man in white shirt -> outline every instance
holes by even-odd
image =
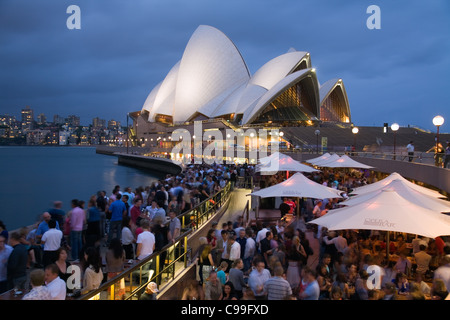
[[[138,260],[141,260],[148,256],[152,254],[155,248],[155,236],[150,231],[150,225],[148,221],[144,219],[141,223],[141,226],[143,230],[143,232],[138,235],[136,243],[137,243],[137,247],[136,254]]]
[[[415,260],[417,265],[416,272],[421,274],[423,275],[424,274],[428,271],[430,262],[432,257],[427,253],[425,252],[426,248],[426,246],[422,244],[420,244],[419,249],[420,251],[414,254]]]
[[[331,245],[329,244],[334,244],[339,253],[343,253],[348,246],[348,244],[347,239],[343,237],[343,231],[339,231],[338,234],[338,236],[331,239],[328,239],[328,236],[324,237],[323,240],[324,240],[326,244]]]
[[[157,207],[157,201],[153,199],[150,206],[147,206],[145,210],[147,211],[149,219],[152,220],[153,220],[156,214],[156,213],[159,209],[158,205]]]
[[[246,231],[246,236],[247,240],[245,246],[245,250],[243,259],[244,263],[244,267],[243,271],[245,272],[251,268],[253,257],[255,256],[256,252],[256,243],[252,236],[253,236],[253,231],[251,228],[247,228]]]
[[[48,289],[53,300],[66,300],[66,282],[59,277],[59,267],[55,264],[49,264],[45,269],[45,282]]]
[[[233,234],[229,237],[229,240],[231,244],[229,260],[232,262],[233,262],[236,260],[242,258],[240,257],[241,253],[241,247],[239,243],[239,242],[236,241],[236,236],[237,235]],[[231,267],[231,266],[232,265],[228,266]]]
[[[268,227],[266,223],[263,223],[263,228],[257,233],[256,238],[255,240],[257,245],[260,246],[260,241],[264,239],[266,236],[267,232],[271,231]]]
[[[266,293],[264,289],[264,285],[266,281],[270,279],[271,275],[269,270],[265,269],[265,265],[264,261],[258,261],[256,264],[256,269],[252,270],[249,276],[248,283],[249,286],[252,290],[254,294],[256,299],[265,299],[266,297]]]
[[[63,234],[61,230],[56,229],[56,220],[51,220],[48,222],[49,230],[44,233],[41,239],[41,243],[44,245],[43,260],[44,267],[56,261],[58,257],[57,256],[57,252],[60,247],[62,238],[63,238]]]

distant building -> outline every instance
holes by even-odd
[[[106,126],[106,120],[98,118],[99,117],[97,117],[93,119],[92,124],[93,128],[105,128]]]
[[[41,145],[46,144],[47,139],[47,135],[51,133],[51,131],[49,130],[35,129],[37,130],[28,130],[26,134],[26,144],[29,145]]]
[[[21,110],[22,122],[22,130],[31,130],[33,129],[34,117],[34,113],[30,106],[26,106],[26,108]]]
[[[65,121],[64,117],[63,117],[59,115],[54,115],[53,119],[53,123],[57,125],[61,125],[65,123]]]
[[[46,116],[44,116],[46,115],[42,113],[38,115],[37,118],[37,123],[40,125],[46,124],[47,120]]]
[[[80,117],[79,117],[75,115],[70,115],[67,117],[67,121],[66,121],[69,125],[70,126],[77,127],[75,126],[80,126]]]
[[[113,120],[109,120],[108,123],[108,127],[106,127],[110,130],[118,130],[120,127],[120,122],[118,121]]]

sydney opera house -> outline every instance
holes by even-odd
[[[320,83],[312,66],[309,53],[292,49],[266,63],[253,74],[250,73],[245,61],[235,44],[221,31],[211,26],[201,25],[195,31],[189,40],[181,58],[170,70],[162,81],[153,88],[146,99],[141,110],[132,114],[135,137],[141,140],[153,138],[164,131],[174,131],[173,126],[181,126],[198,121],[212,122],[216,119],[235,127],[258,126],[290,127],[311,126],[326,123],[351,124],[351,117],[347,95],[342,79],[333,79]]]

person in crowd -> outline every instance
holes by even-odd
[[[161,251],[163,247],[169,244],[170,233],[170,229],[163,221],[162,217],[158,216],[153,221],[153,233],[155,237],[155,251]],[[164,267],[167,254],[167,250],[161,252],[160,255],[159,271],[162,271]],[[160,279],[158,278],[158,284]]]
[[[115,277],[124,271],[124,267],[126,256],[126,254],[121,242],[118,238],[113,238],[110,243],[105,255],[106,266],[105,271],[107,274],[107,281]],[[114,287],[115,292],[114,293],[116,298],[121,299],[125,292],[125,279],[122,278]]]
[[[382,300],[397,300],[398,298],[397,291],[398,291],[394,283],[390,282],[387,282],[382,288],[384,296],[383,296]]]
[[[120,238],[121,234],[122,224],[123,218],[128,215],[128,212],[124,202],[121,200],[122,196],[119,192],[116,195],[116,200],[111,203],[109,207],[108,211],[110,218],[109,227],[108,240],[107,239],[108,245],[114,237]]]
[[[431,289],[431,299],[434,300],[447,300],[449,295],[449,292],[443,280],[436,277],[433,281]]]
[[[53,208],[51,208],[47,211],[50,215],[53,220],[57,221],[59,226],[63,226],[64,224],[64,220],[65,214],[66,214],[64,210],[62,210],[62,205],[63,205],[62,201],[54,201],[53,206]]]
[[[248,280],[248,285],[252,290],[256,299],[259,300],[264,300],[267,298],[267,294],[264,289],[264,285],[267,280],[271,277],[270,271],[265,268],[265,263],[262,259],[258,259],[260,260],[255,261],[255,268],[250,272]]]
[[[217,274],[217,277],[223,286],[226,283],[227,279],[227,274],[226,272],[228,268],[228,262],[224,261],[222,261],[219,266],[216,270]]]
[[[158,285],[154,282],[150,282],[146,287],[146,289],[144,293],[139,297],[139,300],[157,300],[157,295],[159,292]]]
[[[221,300],[238,300],[238,298],[235,292],[234,286],[232,282],[230,280],[223,285],[223,292]]]
[[[68,250],[64,247],[60,247],[57,251],[56,257],[57,257],[54,263],[58,268],[59,272],[58,275],[61,279],[67,283],[68,280],[71,274],[70,269],[71,264],[68,260]],[[69,292],[73,291],[68,289],[67,291]]]
[[[86,215],[84,210],[80,207],[79,200],[73,199],[71,203],[72,208],[70,218],[71,216],[70,224],[71,230],[70,234],[71,246],[71,254],[72,260],[76,261],[79,260],[79,253],[82,247],[83,243],[82,234],[84,225],[86,221]]]
[[[223,296],[223,286],[217,276],[217,272],[213,269],[210,273],[205,285],[205,300],[221,300]]]
[[[302,282],[304,282],[303,287],[305,287],[300,290],[299,296],[300,300],[319,300],[320,294],[320,288],[316,278],[316,272],[312,269],[308,267],[304,267],[302,270]]]
[[[53,300],[51,295],[48,289],[45,285],[45,274],[44,270],[40,269],[35,269],[30,272],[30,284],[32,288],[29,292],[22,297],[22,300]]]
[[[169,241],[172,241],[172,243],[175,243],[175,240],[180,236],[181,230],[181,222],[177,216],[176,217],[176,212],[170,210],[168,215],[170,219],[169,226]]]
[[[28,253],[27,249],[25,245],[21,243],[21,237],[18,232],[14,231],[9,236],[9,241],[10,245],[13,249],[10,254],[8,259],[7,266],[7,272],[8,290],[15,288],[22,291],[25,289],[27,278],[27,273]]]
[[[126,216],[127,217],[124,217],[122,222],[121,241],[122,245],[126,255],[125,256],[127,260],[131,260],[135,258],[134,245],[136,243],[136,239],[131,229],[131,222],[130,217]]]
[[[84,294],[96,289],[100,286],[104,278],[102,268],[102,261],[99,253],[98,248],[92,247],[88,247],[84,254],[84,258],[86,262],[84,267],[83,282],[81,293]]]
[[[420,273],[422,275],[426,274],[429,270],[429,266],[432,256],[425,252],[426,248],[426,245],[420,243],[419,248],[419,252],[415,253],[414,256],[416,263],[417,267],[416,268],[416,273]]]
[[[136,256],[138,260],[141,260],[148,256],[150,256],[153,252],[155,248],[155,237],[153,233],[151,232],[150,225],[149,221],[145,220],[141,222],[141,226],[143,230],[143,232],[138,235],[136,243],[137,243]]]
[[[13,249],[11,246],[6,243],[6,239],[4,235],[0,235],[0,295],[8,290],[8,286],[7,269],[9,257]]]
[[[267,300],[284,300],[292,296],[292,291],[291,286],[288,281],[283,278],[284,270],[281,266],[274,267],[274,276],[268,279],[264,284],[264,291],[267,292]]]
[[[97,206],[96,196],[95,195],[90,198],[88,203],[88,207],[86,215],[87,226],[86,233],[86,247],[93,246],[97,246],[102,236],[100,222],[101,224],[101,213]]]
[[[183,290],[181,297],[181,300],[204,300],[204,293],[203,289],[202,284],[201,284],[195,280],[189,280],[188,279],[187,284]]]
[[[228,275],[228,278],[233,284],[237,298],[240,299],[243,297],[243,288],[247,287],[247,284],[245,280],[243,271],[241,270],[244,268],[244,264],[243,260],[239,258],[234,261]]]
[[[65,300],[66,298],[67,289],[66,282],[59,277],[59,267],[55,264],[51,264],[46,266],[44,272],[45,270],[45,284],[48,289],[53,300]]]
[[[212,252],[212,246],[207,241],[206,237],[200,237],[199,242],[200,242],[199,257],[198,261],[199,269],[199,274],[200,284],[205,284],[208,277],[211,271],[215,269],[216,263],[213,257]]]
[[[48,231],[49,227],[48,228],[48,223],[51,219],[51,215],[47,212],[44,212],[42,215],[42,221],[40,222],[36,231],[36,239],[37,243],[40,243],[42,237],[45,232]],[[56,224],[56,229],[60,230],[60,227],[58,221]]]
[[[450,288],[450,245],[446,245],[444,249],[445,256],[442,259],[442,265],[439,266],[434,272],[434,279],[441,279],[444,283],[446,287],[446,288]]]
[[[62,231],[56,229],[56,220],[51,220],[48,222],[49,230],[44,233],[41,239],[41,243],[44,245],[43,258],[43,263],[44,267],[55,262],[58,258],[58,250],[61,246],[61,243],[63,239],[63,235]]]

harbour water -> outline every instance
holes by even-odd
[[[91,196],[100,190],[105,190],[109,196],[115,185],[120,185],[122,190],[128,186],[133,188],[150,185],[152,181],[159,178],[157,174],[130,167],[119,165],[115,156],[97,154],[95,147],[52,147],[6,146],[0,148],[0,218],[4,223],[9,231],[33,224],[41,214],[50,208],[55,200],[63,201],[63,209],[67,212],[70,208],[70,200],[79,199],[87,202]]]

